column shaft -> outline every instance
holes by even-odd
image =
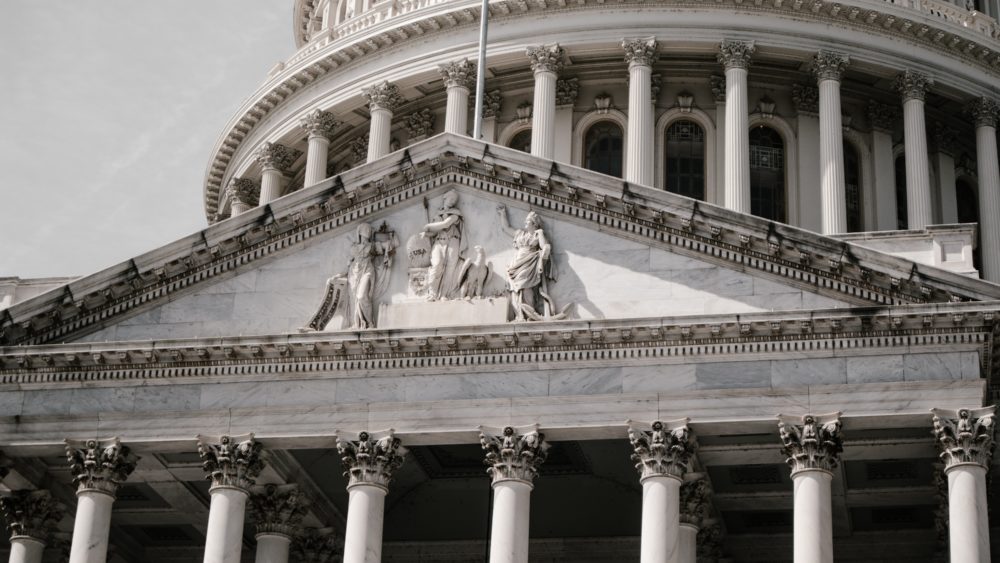
[[[326,179],[326,174],[328,155],[329,141],[325,136],[318,134],[311,134],[308,138],[308,143],[306,169],[304,183],[306,187],[316,184]]]
[[[678,563],[697,563],[697,537],[699,528],[691,524],[683,523],[679,526],[678,557]]]
[[[536,70],[534,74],[535,79],[532,124],[531,151],[532,155],[552,160],[555,150],[555,101],[557,73],[547,70]]]
[[[45,547],[45,543],[35,538],[24,536],[19,536],[11,539],[9,563],[42,563],[42,559]]]
[[[750,213],[750,176],[749,153],[749,124],[747,78],[748,73],[746,68],[733,66],[726,69],[725,169],[725,192],[724,207],[743,213]]]
[[[679,506],[681,479],[671,475],[655,475],[646,477],[642,480],[643,494],[641,538],[641,563],[678,563],[679,551],[678,547],[680,519]]]
[[[283,190],[284,176],[280,170],[272,167],[265,167],[262,173],[259,204],[263,205],[281,197]]]
[[[223,486],[211,488],[210,509],[204,557],[204,563],[239,563],[241,558],[242,539],[245,515],[245,509],[248,496],[247,491],[234,487]]]
[[[368,151],[368,157],[367,161],[370,162],[390,153],[391,131],[391,124],[393,112],[388,109],[380,107],[373,107],[371,110],[371,116]]]
[[[257,534],[256,539],[257,543],[255,557],[255,563],[288,563],[291,539],[286,536],[281,534]]]
[[[893,148],[892,136],[890,132],[878,129],[874,129],[872,133],[872,160],[875,171],[875,203],[877,210],[876,230],[885,231],[897,229],[896,203],[894,177],[895,179]]]
[[[992,282],[1000,282],[1000,221],[1000,170],[998,163],[998,154],[996,128],[986,125],[981,125],[976,128],[979,193],[980,237],[982,248],[983,267],[982,277]]]
[[[986,478],[986,467],[973,463],[950,466],[947,470],[949,496],[949,542],[952,563],[988,563],[990,559],[990,538],[988,520]]]
[[[794,490],[794,563],[833,563],[831,490],[832,474],[828,470],[799,470],[793,474]]]
[[[648,65],[634,62],[629,65],[629,98],[625,180],[642,185],[652,186],[654,172],[653,149],[653,125],[651,93],[651,82],[652,68]]]
[[[230,207],[231,214],[230,212],[231,217],[234,217],[243,213],[249,210],[250,206],[242,202],[238,201],[232,201]]]
[[[106,563],[112,506],[115,498],[109,494],[93,490],[82,490],[77,493],[78,500],[70,556],[70,563]]]
[[[447,88],[446,116],[445,121],[445,132],[453,133],[463,135],[468,135],[468,107],[470,91],[465,86],[457,85],[452,85]]]
[[[493,507],[489,563],[528,563],[530,498],[532,485],[523,481],[505,480],[493,484]]]
[[[378,563],[381,559],[381,553],[384,511],[384,501],[387,491],[382,487],[364,484],[356,484],[349,489],[349,504],[345,536],[344,563]]]
[[[932,223],[932,214],[927,142],[923,99],[910,98],[903,103],[907,197],[908,229],[922,229]]]
[[[847,232],[843,138],[841,108],[840,81],[833,79],[820,79],[819,86],[820,142],[822,210],[822,234],[838,234]]]

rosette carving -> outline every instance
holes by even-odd
[[[341,124],[332,113],[315,109],[300,120],[300,127],[307,132],[310,137],[315,136],[321,136],[331,140],[333,136],[335,128]]]
[[[384,109],[392,112],[404,102],[397,85],[384,80],[382,83],[363,89],[362,94],[369,106],[370,110],[380,109]]]
[[[338,440],[337,447],[345,470],[344,475],[349,477],[348,489],[361,484],[378,486],[387,489],[392,477],[393,472],[403,464],[407,450],[401,446],[400,440],[390,430],[377,437],[365,432],[358,433],[358,441]]]
[[[923,101],[928,90],[934,85],[934,81],[926,75],[915,71],[908,70],[897,76],[895,84],[895,88],[901,95],[904,102],[908,100],[914,99]]]
[[[814,57],[812,65],[812,69],[818,80],[840,80],[844,71],[848,65],[850,61],[849,57],[845,54],[832,51],[820,50]]]
[[[470,90],[474,87],[477,77],[477,68],[475,63],[471,62],[467,59],[457,61],[453,61],[439,66],[439,70],[444,81],[446,88],[459,87],[465,88]]]
[[[654,37],[639,39],[623,39],[622,46],[625,52],[625,62],[631,67],[632,65],[651,66],[657,62],[658,58],[658,43]]]
[[[711,489],[706,479],[702,478],[692,481],[687,481],[682,484],[680,491],[680,522],[689,524],[700,527],[705,517],[708,506]]]
[[[681,479],[689,471],[692,459],[697,446],[696,442],[687,424],[688,418],[669,422],[655,421],[650,426],[650,430],[643,430],[630,424],[628,430],[629,439],[634,451],[631,457],[640,476],[640,481],[648,477],[661,476],[673,476]]]
[[[295,536],[303,518],[306,514],[308,504],[295,484],[277,485],[271,484],[262,486],[254,486],[251,492],[249,507],[255,521],[257,534],[274,534],[281,535],[291,538]]]
[[[808,414],[800,417],[779,415],[779,433],[783,446],[781,452],[787,456],[786,461],[792,469],[792,474],[806,470],[818,470],[833,471],[839,463],[839,455],[843,451],[841,429],[840,412],[824,415],[814,415]]]
[[[996,405],[982,408],[953,410],[945,409],[933,409],[933,432],[941,452],[939,456],[945,465],[945,470],[960,464],[974,464],[989,468],[995,447],[995,419]]]
[[[508,480],[513,480],[531,483],[538,473],[538,469],[545,460],[550,446],[544,439],[544,435],[535,429],[521,435],[515,428],[508,426],[502,429],[499,436],[494,435],[481,428],[480,441],[483,449],[486,453],[484,462],[488,467],[487,472],[492,478],[494,484]]]
[[[139,459],[128,447],[121,444],[118,437],[101,440],[65,440],[67,457],[73,477],[73,482],[78,488],[78,493],[86,491],[98,491],[114,496],[120,486],[134,470]]]
[[[563,68],[563,62],[564,50],[557,44],[546,46],[536,46],[526,48],[526,54],[530,60],[530,64],[533,72],[549,72],[558,73]]]
[[[231,202],[238,202],[253,207],[258,206],[260,189],[259,184],[253,180],[245,178],[233,178],[230,182],[227,193]]]
[[[988,98],[983,97],[973,101],[967,107],[967,111],[973,118],[977,127],[996,127],[997,123],[1000,118],[1000,104]]]
[[[202,466],[212,483],[212,487],[229,487],[241,489],[249,493],[250,489],[255,483],[255,479],[264,468],[264,462],[261,456],[263,446],[254,439],[254,434],[250,433],[242,436],[212,436],[198,435],[198,452],[203,462]]]
[[[259,147],[255,153],[255,157],[259,164],[265,169],[276,169],[283,172],[289,168],[302,153],[298,150],[286,146],[278,143],[266,142]]]
[[[717,57],[718,63],[723,64],[726,69],[733,68],[749,68],[751,62],[751,58],[756,49],[755,45],[753,41],[730,40],[724,40],[720,46],[720,52]]]
[[[51,533],[62,518],[65,508],[62,504],[55,500],[47,490],[36,491],[15,491],[9,496],[0,498],[0,510],[11,534],[11,540],[21,537],[29,537],[43,542],[47,542]]]

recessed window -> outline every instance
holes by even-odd
[[[904,230],[908,228],[907,194],[906,183],[906,171],[905,156],[901,154],[896,159],[894,164],[895,178],[896,211],[897,221],[897,229]]]
[[[699,124],[688,120],[678,120],[669,125],[666,131],[665,148],[666,169],[665,186],[667,191],[700,200],[705,200],[705,131]]]
[[[749,137],[750,153],[751,213],[756,216],[779,222],[786,222],[785,183],[785,151],[784,142],[779,133],[770,127],[760,126],[751,130]]]
[[[860,160],[858,152],[854,145],[845,141],[843,148],[844,153],[846,214],[848,232],[860,232],[864,230],[862,195],[860,167]]]
[[[531,129],[526,129],[517,133],[508,144],[509,147],[528,153],[531,153]]]
[[[600,121],[590,126],[587,130],[584,143],[585,148],[584,161],[584,167],[590,170],[617,177],[622,177],[623,143],[623,130],[618,124],[611,121]]]

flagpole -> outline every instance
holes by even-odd
[[[479,140],[483,138],[482,129],[482,116],[484,100],[485,80],[485,58],[489,12],[488,7],[489,0],[482,0],[480,33],[479,42],[479,49],[477,65],[477,79],[474,115],[474,125],[473,138]]]

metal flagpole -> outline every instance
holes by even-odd
[[[488,7],[489,0],[482,0],[481,19],[478,60],[477,63],[477,83],[476,90],[473,138],[477,140],[482,139],[482,115],[484,99],[485,81],[485,59],[489,12]]]

